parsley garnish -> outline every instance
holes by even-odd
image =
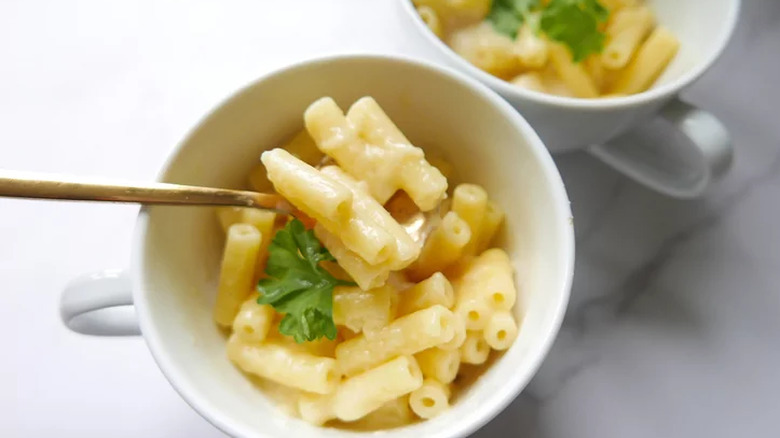
[[[526,20],[532,9],[539,7],[539,0],[493,0],[492,6],[487,18],[493,25],[497,32],[510,36],[512,38],[516,38],[519,29],[522,23]]]
[[[256,302],[260,304],[270,304],[276,311],[286,314],[279,324],[279,331],[285,335],[292,336],[298,344],[324,337],[333,340],[338,333],[332,316],[333,290],[335,286],[346,285],[353,287],[354,283],[336,279],[319,264],[323,261],[336,261],[327,249],[322,246],[311,230],[306,230],[302,222],[294,218],[282,229],[278,231],[269,247],[269,256],[265,271],[270,278],[260,280],[257,287],[261,295]]]
[[[610,12],[596,0],[551,0],[546,6],[542,6],[538,0],[494,0],[487,18],[493,25],[495,30],[512,38],[516,38],[519,27],[526,21],[532,24],[534,31],[542,31],[551,39],[559,42],[567,46],[571,52],[574,61],[579,62],[585,59],[590,54],[599,53],[603,50],[605,35],[600,28],[600,24],[606,21]],[[541,16],[538,25],[529,19],[532,12],[540,12]]]
[[[569,47],[575,62],[580,62],[593,53],[599,53],[603,50],[605,35],[599,28],[599,24],[607,20],[610,12],[596,0],[552,0],[543,11],[540,22],[541,28],[549,38],[560,42]]]

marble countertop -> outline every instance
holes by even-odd
[[[737,157],[732,171],[699,201],[675,201],[644,189],[582,153],[556,157],[572,199],[577,235],[577,268],[570,307],[558,341],[533,382],[509,408],[476,435],[552,438],[657,437],[777,437],[780,429],[780,248],[780,102],[780,1],[745,0],[739,28],[724,57],[683,97],[716,113],[733,132]],[[184,132],[223,97],[260,75],[298,59],[324,53],[358,51],[418,54],[413,35],[404,34],[394,0],[270,1],[9,1],[0,3],[0,168],[151,179]],[[59,323],[58,293],[73,276],[106,267],[125,267],[128,261],[136,207],[0,200],[0,342],[12,349],[0,363],[0,437],[217,437],[222,435],[186,405],[163,378],[140,338],[91,338],[70,333]]]

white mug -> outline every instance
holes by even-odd
[[[430,49],[426,53],[476,78],[501,95],[527,119],[553,153],[583,148],[612,167],[639,182],[668,195],[681,198],[691,198],[701,195],[712,180],[729,168],[733,153],[730,136],[721,122],[709,112],[679,100],[678,94],[704,73],[722,53],[735,28],[740,4],[740,0],[648,0],[660,23],[672,31],[681,41],[680,51],[669,67],[650,90],[631,96],[600,99],[579,99],[543,94],[514,86],[479,69],[458,55],[431,32],[416,12],[411,0],[399,0],[410,27],[409,31],[421,36],[420,43]]]
[[[235,94],[208,116],[181,143],[159,177],[160,181],[238,189],[264,149],[272,148],[302,128],[302,111],[318,97],[331,96],[344,108],[362,96],[372,95],[413,142],[450,160],[463,180],[482,184],[507,213],[501,242],[512,258],[520,295],[516,312],[521,324],[517,341],[448,411],[434,419],[382,433],[385,438],[445,438],[466,436],[498,414],[521,391],[538,368],[558,332],[568,300],[573,271],[574,239],[571,212],[562,180],[545,146],[527,123],[512,107],[478,82],[450,70],[420,62],[394,57],[358,55],[329,57],[292,66],[261,79]],[[137,222],[131,269],[127,272],[114,271],[78,278],[64,292],[61,303],[62,318],[68,327],[82,333],[103,335],[138,334],[138,326],[161,370],[181,396],[206,419],[229,435],[245,437],[346,437],[355,434],[335,429],[315,427],[281,412],[226,358],[226,335],[215,326],[212,316],[223,238],[212,208],[154,207],[141,209]],[[131,305],[136,311],[117,316],[115,307]]]

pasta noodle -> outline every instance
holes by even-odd
[[[311,165],[314,165],[322,160],[323,154],[319,151],[311,138],[305,130],[301,130],[286,143],[282,148],[301,160]],[[259,163],[249,174],[249,186],[259,192],[269,192],[273,190],[273,186],[268,178],[265,166]]]
[[[548,56],[548,51],[547,42],[536,34],[529,25],[523,25],[520,29],[515,44],[515,53],[521,65],[526,68],[533,69],[537,69],[541,68],[546,64]]]
[[[240,222],[251,225],[257,229],[261,235],[261,243],[258,252],[254,278],[257,279],[263,271],[268,257],[268,248],[272,240],[276,216],[274,212],[257,209],[245,208],[241,213]]]
[[[435,347],[423,351],[415,355],[424,377],[436,379],[440,383],[448,384],[455,380],[460,364],[460,352],[457,350],[445,350]]]
[[[493,313],[484,330],[484,336],[487,343],[492,349],[499,350],[504,350],[510,347],[517,335],[517,325],[511,313],[507,311]]]
[[[480,229],[486,212],[488,201],[488,197],[486,191],[480,186],[473,184],[459,184],[453,192],[452,209],[468,226],[471,231],[471,236],[464,250],[472,253],[475,248],[478,235]]]
[[[452,286],[445,276],[439,272],[437,272],[427,279],[402,292],[397,313],[400,316],[415,312],[436,305],[440,305],[448,308],[452,308],[454,304],[454,292]]]
[[[448,25],[450,27],[479,21],[485,18],[491,6],[491,0],[412,0],[417,7],[426,6],[436,11]]]
[[[322,223],[339,224],[346,221],[351,215],[353,196],[352,192],[342,184],[324,175],[318,170],[295,157],[283,149],[274,149],[261,154],[261,160],[267,169],[268,177],[278,192],[307,214]]]
[[[569,50],[559,43],[552,43],[549,48],[549,54],[551,62],[559,78],[565,83],[567,87],[576,97],[585,98],[594,98],[598,96],[599,92],[593,80],[588,74],[583,65],[575,63]]]
[[[679,48],[679,42],[673,34],[660,26],[652,33],[640,48],[632,61],[621,74],[611,92],[619,94],[630,94],[637,93],[646,89],[660,76],[677,52]]]
[[[231,226],[237,223],[240,223],[241,214],[243,210],[241,207],[218,207],[216,210],[218,220],[223,231],[226,233]]]
[[[333,308],[333,319],[336,324],[345,326],[355,333],[362,332],[374,333],[388,324],[391,318],[391,296],[397,292],[390,286],[386,285],[381,287],[365,291],[357,287],[339,287],[334,291]]]
[[[583,61],[582,65],[584,69],[591,78],[593,83],[600,92],[604,90],[608,81],[612,78],[614,72],[605,68],[604,64],[599,56],[590,56]],[[598,97],[604,97],[602,95]]]
[[[257,303],[258,294],[254,294],[242,304],[232,324],[232,331],[242,340],[248,342],[262,342],[267,336],[276,313],[270,305],[262,305]]]
[[[364,371],[397,355],[411,355],[421,351],[450,341],[454,335],[454,314],[439,304],[397,319],[370,338],[362,334],[338,345],[336,349],[336,358],[340,372],[345,375],[351,376]]]
[[[378,408],[366,414],[357,420],[343,424],[350,429],[363,430],[390,429],[408,424],[413,421],[413,414],[409,405],[409,395],[404,395],[391,400],[383,404]],[[300,417],[311,424],[322,425],[329,421],[337,418],[334,408],[335,395],[305,394],[298,399],[298,410]]]
[[[504,212],[495,202],[488,201],[485,213],[477,240],[477,252],[481,253],[491,245],[504,219]]]
[[[516,300],[517,293],[512,276],[512,270],[508,256],[503,250],[495,248],[484,252],[472,262],[458,283],[458,298],[463,301],[476,300],[484,301],[492,310],[508,310],[512,308]]]
[[[252,282],[261,240],[260,232],[252,226],[245,224],[234,224],[228,230],[226,242],[223,255],[216,301],[214,308],[214,319],[220,326],[231,326],[241,304],[252,290]]]
[[[448,43],[455,52],[477,67],[491,74],[501,78],[509,78],[516,75],[521,69],[520,63],[515,51],[515,43],[508,37],[495,32],[489,23],[482,23],[455,30],[451,35]]]
[[[456,350],[460,348],[466,339],[466,335],[467,331],[463,315],[457,314],[453,324],[454,332],[453,338],[449,341],[445,343],[439,345],[438,348],[445,350]]]
[[[490,347],[487,343],[482,335],[479,331],[469,331],[463,344],[460,349],[461,362],[469,364],[478,365],[487,361],[490,351]]]
[[[314,341],[310,341],[303,343],[298,343],[291,337],[282,334],[279,330],[279,323],[284,316],[277,314],[267,335],[267,341],[284,347],[292,352],[303,353],[319,357],[335,358],[335,348],[337,344],[337,340],[332,340],[325,338],[321,338]]]
[[[318,425],[322,425],[336,417],[332,406],[333,400],[333,396],[326,396],[315,394],[305,394],[298,399],[297,409],[299,414],[302,419],[312,424]]]
[[[296,134],[289,142],[281,147],[297,158],[313,166],[323,160],[324,155],[317,147],[314,141],[305,129],[303,129]]]
[[[217,209],[218,220],[226,233],[229,227],[237,223],[241,223],[251,225],[257,229],[261,235],[261,241],[257,257],[257,261],[255,271],[255,278],[256,280],[263,271],[267,257],[267,251],[272,239],[276,216],[274,212],[251,208],[233,207],[221,207]]]
[[[607,28],[606,32],[609,39],[600,58],[604,66],[613,70],[625,67],[644,38],[654,25],[654,16],[647,6],[626,8],[618,11]]]
[[[409,276],[414,279],[420,279],[425,278],[439,271],[443,271],[449,266],[461,258],[468,244],[472,239],[472,232],[470,226],[455,211],[451,211],[446,214],[437,228],[433,230],[424,245],[417,260],[408,271]]]
[[[421,387],[412,392],[409,397],[409,403],[413,412],[423,419],[430,419],[440,414],[449,407],[449,402],[450,392],[449,387],[434,379],[425,379]]]
[[[367,430],[388,429],[406,425],[412,422],[414,418],[413,414],[409,406],[409,396],[406,395],[390,401],[358,420],[349,424],[350,428],[361,430]]]
[[[483,298],[478,296],[459,296],[462,294],[459,292],[454,311],[458,318],[464,322],[466,329],[471,330],[480,330],[485,327],[493,311]]]
[[[322,225],[317,224],[314,229],[315,235],[330,252],[344,271],[348,273],[361,288],[365,290],[376,288],[384,284],[389,276],[391,269],[385,265],[370,265],[358,255],[348,249],[340,239],[329,232]]]
[[[395,359],[368,370],[363,373],[347,379],[341,384],[334,398],[333,405],[335,416],[344,421],[354,421],[379,408],[384,404],[415,390],[423,384],[423,377],[416,360],[410,356],[400,356]]]
[[[320,357],[305,353],[295,352],[281,345],[270,343],[255,344],[242,342],[238,337],[232,336],[228,343],[228,357],[239,367],[246,372],[280,383],[306,391],[321,394],[331,393],[336,389],[339,377],[335,369],[336,363],[333,358]]]

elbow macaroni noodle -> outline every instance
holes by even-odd
[[[283,315],[269,305],[259,305],[255,284],[263,277],[273,235],[285,218],[273,213],[247,208],[217,208],[217,217],[226,237],[214,315],[215,323],[232,331],[227,341],[227,356],[237,368],[257,379],[270,396],[282,394],[291,413],[312,424],[362,430],[388,429],[435,417],[446,411],[457,391],[461,364],[484,365],[492,351],[508,350],[519,332],[513,309],[517,295],[509,255],[492,245],[503,221],[504,211],[477,184],[459,184],[451,191],[452,202],[445,202],[448,179],[427,161],[421,149],[413,146],[372,98],[359,99],[345,115],[332,99],[324,98],[314,102],[304,114],[305,128],[283,146],[262,153],[262,165],[252,170],[248,183],[257,190],[275,190],[313,220],[313,233],[337,261],[322,264],[338,278],[351,278],[357,286],[336,286],[333,292],[332,315],[338,334],[335,340],[321,339],[299,344],[278,330]],[[441,217],[422,244],[414,241],[397,220],[399,216],[433,210]],[[437,14],[452,2],[426,0],[429,14]],[[462,2],[474,16],[490,2],[470,0]],[[539,44],[527,34],[519,46]],[[529,57],[524,62],[529,65],[539,61]]]
[[[515,39],[496,31],[486,19],[492,3],[488,0],[451,1],[443,0],[413,0],[420,16],[432,32],[466,60],[481,69],[518,87],[538,92],[568,97],[591,98],[619,96],[640,93],[650,88],[673,59],[679,47],[679,41],[669,32],[656,24],[654,14],[643,0],[598,0],[611,14],[604,29],[605,39],[603,52],[590,55],[581,63],[574,63],[571,54],[567,48],[548,39],[525,23],[520,26]],[[617,83],[604,79],[612,75],[618,76]]]

